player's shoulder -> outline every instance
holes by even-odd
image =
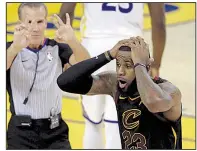
[[[174,84],[167,80],[159,77],[157,77],[153,79],[154,82],[159,85],[162,90],[166,90],[165,91],[170,93],[171,94],[176,94],[181,97],[181,92],[178,87],[174,85]]]
[[[117,78],[117,73],[114,71],[104,71],[96,75],[100,76],[104,76],[110,78]]]
[[[102,84],[102,85],[106,86],[111,89],[114,89],[115,86],[117,81],[117,73],[113,71],[106,71],[102,72],[96,75],[92,75],[92,76],[95,80],[99,80]]]

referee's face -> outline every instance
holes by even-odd
[[[129,86],[135,78],[134,66],[133,61],[132,61],[130,56],[131,52],[129,51],[119,51],[116,59],[116,68],[118,76],[118,84],[120,88],[124,91],[128,91],[127,90]]]
[[[22,22],[23,22],[27,25],[29,33],[30,33],[30,45],[40,45],[42,42],[44,38],[44,33],[47,26],[46,13],[45,9],[43,7],[33,8],[28,7],[24,7],[22,11]]]

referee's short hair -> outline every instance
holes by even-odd
[[[21,3],[19,7],[18,8],[18,16],[21,21],[22,16],[22,12],[21,14],[23,8],[26,7],[32,8],[36,8],[43,7],[45,10],[46,14],[45,18],[46,16],[47,18],[48,12],[46,5],[43,3],[38,3],[34,2],[36,3]]]

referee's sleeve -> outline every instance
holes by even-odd
[[[6,50],[10,47],[13,42],[6,42]]]
[[[10,83],[10,67],[7,71],[6,69],[6,84]],[[6,42],[6,50],[9,48],[13,42]],[[7,85],[6,87],[8,87]],[[7,52],[8,51],[6,51],[6,52]],[[6,54],[6,56],[7,56],[7,55]]]
[[[61,43],[58,43],[59,51],[59,56],[61,60],[63,65],[67,63],[69,63],[69,59],[72,54],[73,53],[71,47],[70,49],[69,45]]]

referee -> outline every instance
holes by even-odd
[[[7,69],[6,73],[7,77],[7,88],[10,98],[10,108],[12,115],[8,125],[7,136],[7,149],[71,149],[70,143],[68,139],[69,130],[67,124],[62,119],[61,115],[62,103],[62,93],[57,84],[57,78],[62,72],[64,64],[73,64],[89,58],[89,54],[76,39],[74,32],[70,24],[70,19],[68,14],[67,17],[67,22],[65,25],[57,15],[53,15],[54,19],[53,21],[57,28],[55,39],[51,39],[44,37],[44,33],[47,26],[47,7],[42,3],[21,3],[18,9],[19,24],[15,28],[13,42],[7,42]]]

